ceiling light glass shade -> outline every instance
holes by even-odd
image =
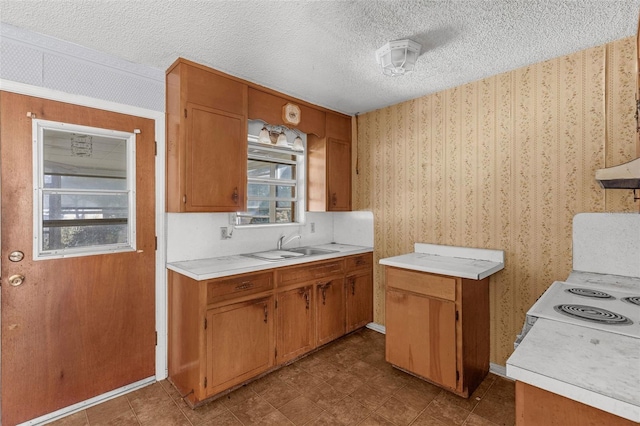
[[[420,53],[421,47],[419,43],[406,39],[408,40],[398,40],[389,42],[376,51],[376,60],[381,67],[384,75],[391,76],[400,76],[405,74],[414,70],[415,63]]]
[[[261,143],[267,144],[271,144],[271,141],[268,129],[264,125],[262,129],[260,132],[258,137],[258,141]]]
[[[296,136],[296,137],[293,142],[292,146],[292,150],[297,151],[302,151],[304,150],[302,138],[301,140],[300,136]]]
[[[283,132],[281,132],[277,139],[276,144],[276,146],[284,147],[288,146],[288,145],[285,133]]]

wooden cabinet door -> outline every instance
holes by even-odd
[[[212,109],[193,104],[188,104],[186,122],[187,131],[186,138],[186,191],[185,210],[192,212],[227,212],[242,211],[246,209],[246,199],[245,195],[247,158],[247,144],[246,140],[247,126],[246,120],[243,116]]]
[[[319,346],[331,341],[345,334],[345,318],[344,291],[343,278],[337,278],[330,281],[317,284],[316,289],[316,322],[317,344]]]
[[[313,349],[315,343],[313,314],[312,307],[313,285],[307,286],[281,292],[277,295],[276,310],[277,314],[276,349],[276,361],[278,364],[286,362],[296,357]]]
[[[206,317],[206,344],[207,374],[205,378],[205,390],[207,395],[212,395],[249,379],[268,369],[273,366],[273,296],[208,310]]]
[[[351,211],[351,144],[347,141],[331,138],[327,138],[327,192],[327,211]]]
[[[455,302],[417,295],[406,292],[387,289],[385,310],[386,324],[386,360],[392,364],[447,387],[452,389],[456,389],[456,333]]]
[[[373,300],[372,273],[369,271],[347,276],[345,283],[346,303],[346,331],[347,333],[356,329],[364,326],[373,320]]]

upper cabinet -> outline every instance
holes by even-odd
[[[249,119],[261,120],[272,125],[282,125],[291,128],[295,128],[306,134],[313,134],[319,137],[324,137],[325,133],[325,112],[311,107],[302,103],[279,96],[264,89],[259,89],[250,87],[248,90],[248,115]],[[287,112],[287,107],[291,108],[297,113],[295,118],[291,117],[292,121],[288,121],[285,115]]]
[[[247,85],[219,74],[209,69],[180,58],[167,72],[166,88],[167,110],[167,212],[225,212],[242,211],[246,209],[247,107]]]
[[[168,69],[166,77],[166,133],[167,137],[166,204],[168,212],[237,212],[246,210],[247,172],[247,123],[249,119],[261,120],[272,125],[281,125],[307,133],[307,194],[309,211],[351,211],[351,117],[324,109],[266,88],[245,81],[181,58]]]
[[[308,211],[351,211],[351,117],[336,113],[326,112],[326,138],[308,136]]]

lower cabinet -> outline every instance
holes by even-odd
[[[372,265],[372,255],[359,255],[347,259],[347,274],[345,280],[346,318],[346,331],[347,333],[362,327],[373,321],[373,288]]]
[[[207,395],[213,395],[249,379],[267,370],[273,366],[273,350],[272,337],[274,328],[273,301],[273,296],[267,297],[208,310],[206,317],[206,344],[207,371],[205,387]]]
[[[386,294],[386,357],[387,361],[401,368],[450,388],[456,389],[456,356],[455,306],[453,302],[397,290],[389,289]]]
[[[277,292],[276,300],[277,306],[276,359],[277,363],[284,363],[312,350],[315,346],[314,313],[313,307],[315,300],[313,290],[313,284]]]
[[[372,298],[371,275],[372,254],[367,254],[315,262],[208,280],[198,281],[169,270],[169,355],[168,359],[169,379],[192,407],[199,405],[301,356],[345,334],[347,330],[346,323],[350,322],[349,332],[369,322],[372,300],[366,302],[365,297]]]
[[[489,369],[489,298],[488,279],[473,280],[385,266],[386,284],[385,326],[386,330],[386,360],[394,365],[464,397],[468,397],[484,379]]]
[[[317,346],[323,345],[345,334],[345,310],[343,277],[341,277],[317,283],[316,288],[316,316]]]

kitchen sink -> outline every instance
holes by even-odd
[[[332,250],[318,249],[310,247],[301,247],[299,248],[293,248],[285,250],[274,250],[245,254],[244,256],[256,258],[263,260],[274,261],[280,261],[295,258],[333,253],[338,251]]]
[[[288,251],[299,253],[300,253],[306,256],[320,255],[325,254],[333,253],[337,252],[336,250],[316,249],[318,248],[308,247],[299,247],[301,248],[296,248],[288,249]]]

